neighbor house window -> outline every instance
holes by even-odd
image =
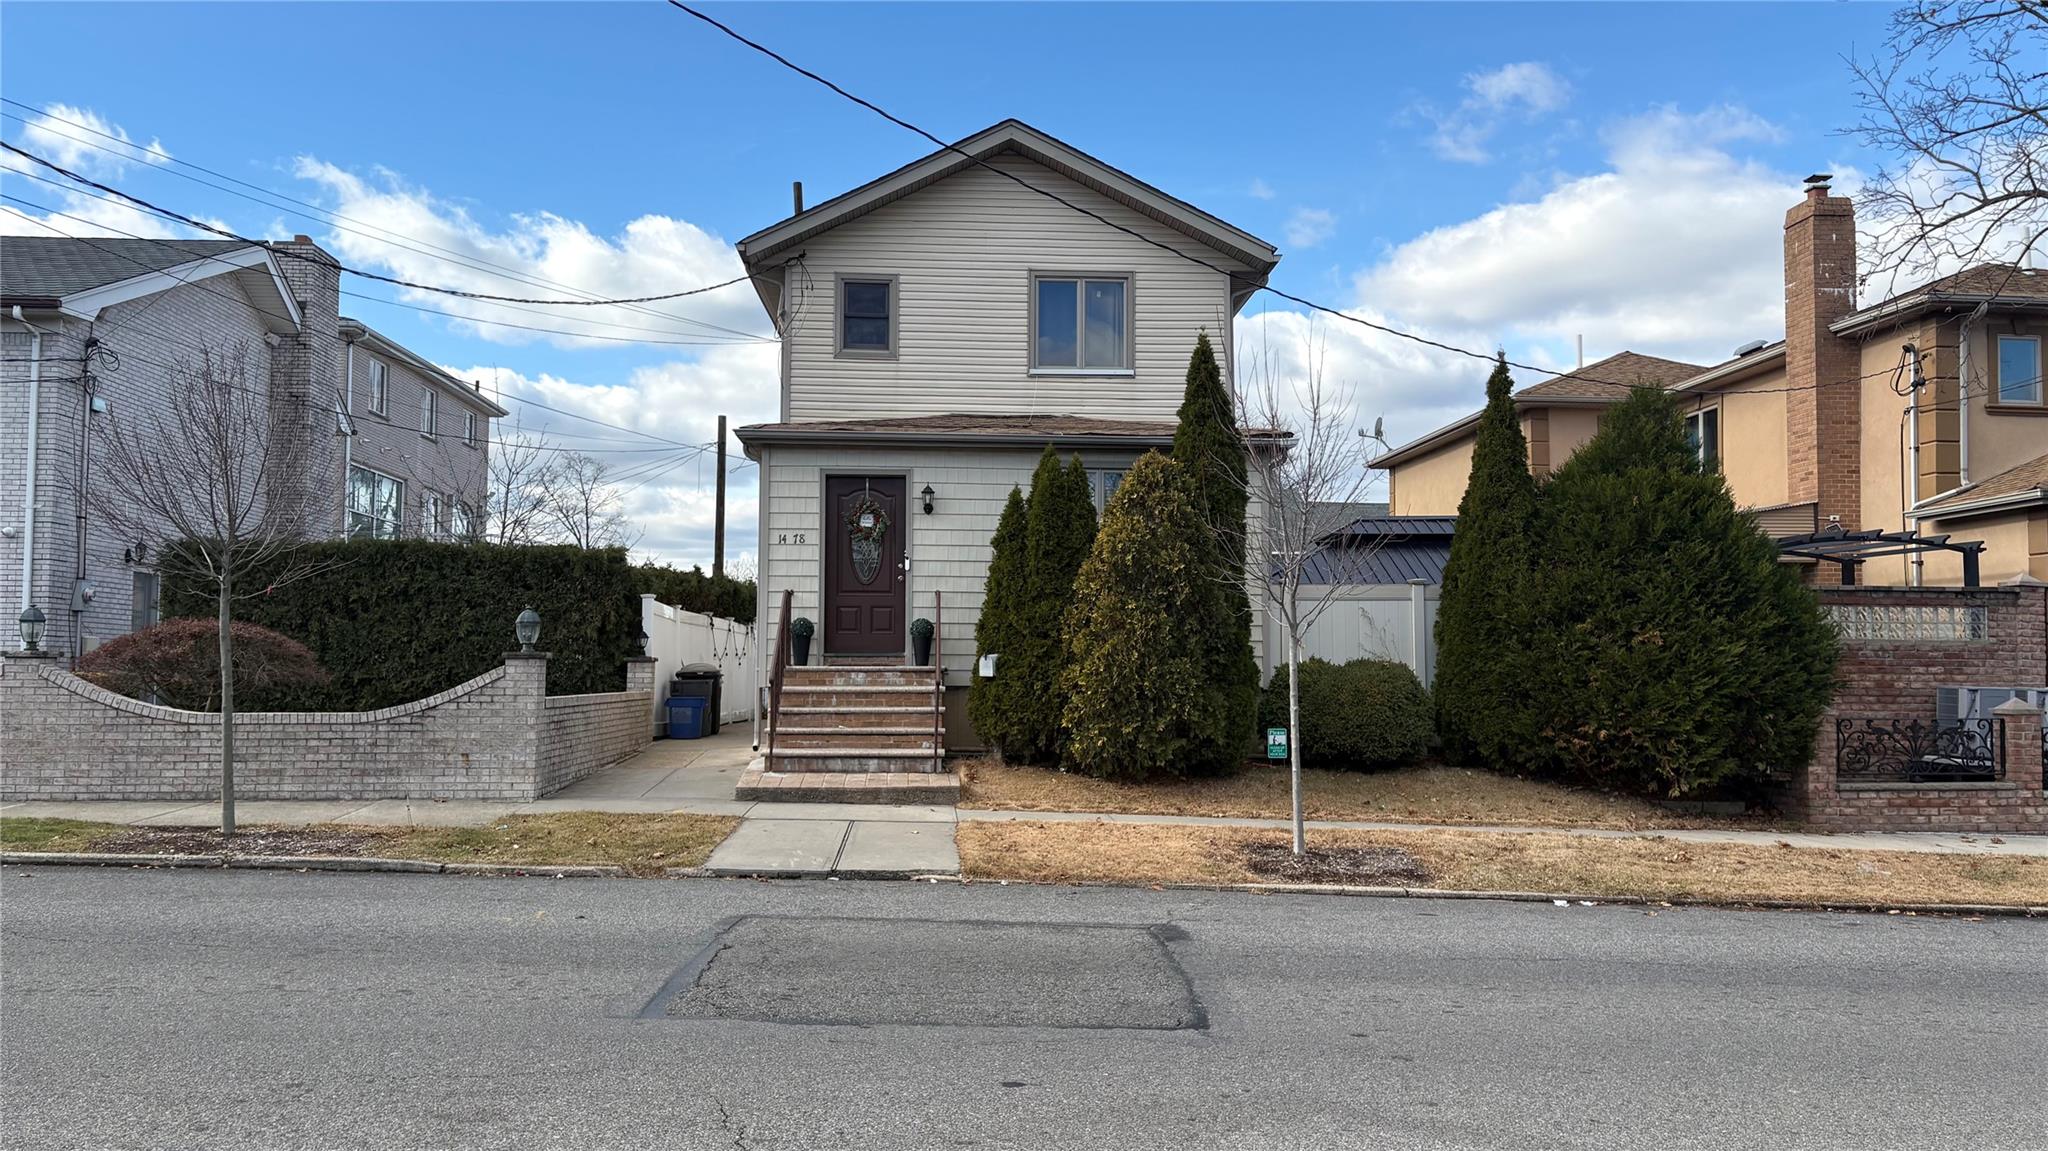
[[[388,385],[388,365],[373,358],[368,362],[368,409],[378,415],[387,415],[389,390]]]
[[[458,540],[469,540],[472,536],[472,516],[468,505],[457,499],[450,504],[451,533]]]
[[[403,503],[403,483],[395,478],[361,467],[352,467],[349,476],[349,534],[351,538],[398,539],[401,533],[401,514]]]
[[[2040,337],[2001,335],[1997,339],[1997,402],[2004,404],[2041,404],[2043,395],[2041,348]]]
[[[471,447],[476,446],[477,440],[476,432],[477,418],[475,412],[465,410],[463,423],[464,433],[464,443]]]
[[[422,496],[422,536],[432,539],[439,539],[445,537],[446,529],[444,516],[445,500],[439,492],[427,491]]]
[[[1718,408],[1708,408],[1688,414],[1685,418],[1685,433],[1688,444],[1705,470],[1713,470],[1717,468],[1719,439]]]
[[[437,395],[430,387],[422,391],[420,405],[420,430],[422,435],[432,439],[436,433]]]
[[[160,584],[158,574],[151,572],[137,571],[132,573],[131,631],[139,631],[160,621]]]
[[[896,281],[891,278],[844,278],[839,281],[838,350],[841,354],[893,356],[896,350]]]
[[[1033,280],[1033,326],[1031,367],[1035,370],[1091,372],[1118,372],[1130,369],[1129,330],[1129,282],[1128,278],[1063,277],[1039,276]]]
[[[1122,483],[1125,473],[1121,470],[1105,470],[1103,471],[1090,471],[1088,475],[1091,489],[1091,494],[1098,517],[1105,511],[1109,502]]]

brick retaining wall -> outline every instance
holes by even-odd
[[[649,741],[643,720],[652,699],[652,661],[631,661],[626,692],[549,699],[545,694],[545,654],[508,655],[505,665],[426,699],[369,712],[275,712],[238,714],[236,725],[236,796],[245,799],[534,799],[637,751]],[[0,800],[207,800],[220,795],[220,716],[146,704],[112,693],[66,672],[53,660],[12,653],[0,660]]]
[[[1882,612],[1983,608],[1985,627],[1980,638],[1876,638],[1844,636],[1838,670],[1839,685],[1832,705],[1823,718],[1812,765],[1797,774],[1780,798],[1781,807],[1819,826],[1844,830],[1968,830],[1986,832],[2048,832],[2048,795],[2044,795],[2038,714],[2004,716],[2006,779],[1983,783],[1836,783],[1837,718],[1935,722],[1937,686],[2048,687],[2048,585],[2022,578],[1993,588],[1830,587],[1821,589],[1822,604],[1831,608],[1870,608]]]

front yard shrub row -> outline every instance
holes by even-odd
[[[1339,665],[1316,657],[1301,662],[1300,724],[1295,733],[1304,767],[1377,771],[1412,763],[1426,753],[1434,736],[1429,696],[1411,669],[1397,661],[1360,658]],[[1277,668],[1260,701],[1261,727],[1288,727],[1289,671],[1284,665]]]
[[[1519,431],[1500,417],[1513,414],[1504,365],[1497,369],[1445,580],[1438,624],[1437,710],[1448,748],[1498,767],[1660,797],[1745,789],[1809,759],[1818,723],[1832,690],[1835,639],[1813,595],[1750,517],[1737,509],[1722,476],[1702,464],[1682,433],[1676,400],[1659,389],[1640,389],[1608,412],[1600,433],[1546,484],[1522,494],[1528,459]]]
[[[121,695],[194,711],[217,711],[220,703],[219,623],[214,618],[173,619],[115,638],[81,657],[75,669],[79,676]],[[238,620],[231,625],[237,704],[239,710],[265,710],[269,702],[323,687],[330,678],[307,646],[275,631]]]

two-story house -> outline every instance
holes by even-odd
[[[1044,446],[1081,457],[1103,502],[1139,454],[1170,447],[1190,353],[1204,331],[1228,366],[1233,318],[1275,267],[1279,253],[1259,239],[1019,121],[1007,120],[853,190],[806,208],[740,241],[737,248],[782,341],[779,421],[737,429],[746,453],[760,463],[760,616],[773,631],[780,594],[791,589],[796,614],[813,619],[822,656],[903,663],[911,620],[935,618],[951,713],[967,681],[994,528],[1011,488],[1026,489]]]
[[[1787,214],[1784,231],[1785,337],[1747,345],[1719,365],[1697,366],[1625,353],[1516,393],[1535,473],[1544,474],[1593,437],[1601,412],[1637,383],[1668,387],[1679,395],[1689,438],[1766,530],[1781,539],[1828,531],[1907,533],[1981,543],[1978,578],[1988,584],[2024,574],[2048,580],[2048,389],[2042,384],[2044,344],[2048,344],[2048,270],[1982,265],[1859,308],[1854,203],[1817,178]],[[1395,515],[1455,514],[1468,474],[1476,414],[1405,444],[1375,461],[1389,472],[1389,498]],[[1876,542],[1851,576],[1860,582],[1901,585],[1962,583],[1965,572],[1961,553]],[[1821,563],[1814,577],[1832,582],[1845,574],[1836,564]]]
[[[457,509],[483,506],[489,421],[506,413],[498,405],[398,345],[339,315],[339,265],[307,237],[271,244],[232,241],[0,236],[0,508],[0,599],[11,617],[34,604],[47,617],[46,647],[75,655],[159,618],[161,588],[151,541],[125,539],[94,518],[90,497],[108,494],[103,447],[111,419],[142,429],[162,426],[169,380],[208,353],[239,365],[241,387],[272,396],[294,395],[318,410],[333,412],[332,431],[312,445],[311,465],[334,510],[321,535],[456,534],[464,525]],[[351,396],[351,381],[379,380],[378,407],[360,385]]]

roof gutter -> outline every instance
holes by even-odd
[[[1400,464],[1442,445],[1476,424],[1484,414],[1484,408],[1398,447],[1368,462],[1367,467],[1383,469]],[[1618,402],[1621,397],[1610,398],[1556,395],[1517,395],[1512,398],[1517,411],[1541,407],[1606,407]]]
[[[1845,316],[1829,325],[1831,332],[1840,335],[1847,335],[1880,325],[1886,321],[1941,307],[1954,309],[1986,307],[1993,304],[2017,310],[2048,310],[2048,299],[2007,296],[1985,293],[1943,293],[1919,293],[1891,300],[1866,310]]]
[[[1956,504],[1944,507],[1930,507],[1923,503],[1908,510],[1916,518],[1938,520],[1962,516],[1983,514],[2027,506],[2048,500],[2048,489],[2038,487],[1989,497],[1979,501]]]
[[[1063,433],[1046,434],[1004,433],[977,434],[960,432],[788,430],[766,431],[739,427],[734,433],[748,450],[749,458],[758,458],[752,450],[759,445],[811,443],[940,446],[952,447],[993,446],[1041,447],[1049,443],[1061,446],[1088,446],[1106,448],[1153,448],[1172,445],[1173,434],[1154,435]]]

